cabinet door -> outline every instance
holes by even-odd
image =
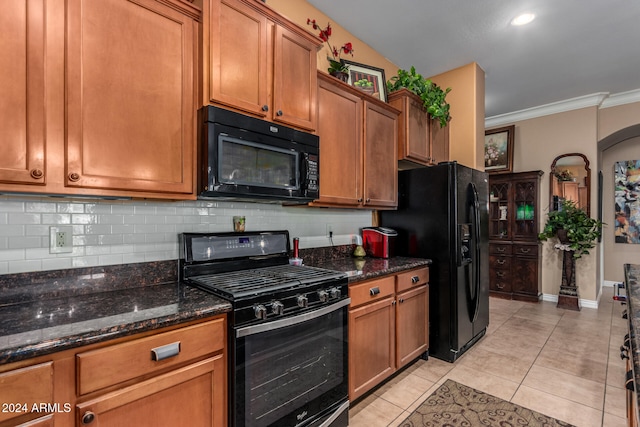
[[[512,288],[514,295],[514,299],[536,302],[539,300],[539,264],[538,247],[536,243],[535,245],[514,245],[514,254],[512,260]]]
[[[398,160],[409,160],[416,163],[427,165],[429,161],[429,119],[426,111],[420,98],[407,90],[404,89],[399,91],[389,94],[389,104],[401,111],[399,119],[398,132]]]
[[[96,425],[104,427],[112,426],[159,425],[175,426],[184,425],[186,418],[191,426],[226,426],[226,404],[225,365],[223,356],[219,355],[187,366],[125,388],[76,405],[77,425],[84,425],[89,418],[97,421]]]
[[[352,401],[381,382],[395,371],[395,313],[393,296],[371,303],[349,311],[349,399]]]
[[[3,3],[0,15],[0,25],[3,33],[0,51],[0,183],[44,184],[46,179],[45,150],[45,32],[46,4],[45,0],[12,0]]]
[[[39,364],[12,370],[0,374],[0,403],[14,406],[4,407],[0,414],[0,425],[17,425],[26,418],[32,418],[38,415],[31,410],[34,405],[38,406],[42,404],[50,405],[54,403],[53,381],[53,362],[47,362]],[[35,424],[26,423],[25,425],[53,425],[50,418],[43,417],[31,421]]]
[[[489,239],[500,239],[509,240],[511,236],[509,216],[510,204],[510,196],[511,186],[509,182],[492,179],[490,177],[490,192],[489,215]]]
[[[317,63],[316,45],[298,36],[291,31],[278,25],[275,25],[274,52],[273,120],[312,131],[316,129],[317,77]]]
[[[450,128],[448,124],[443,129],[440,125],[439,120],[431,119],[429,128],[430,134],[430,156],[429,154],[430,163],[435,165],[441,162],[449,161],[449,132]]]
[[[537,240],[538,223],[538,219],[535,214],[537,211],[536,207],[538,202],[537,197],[537,180],[523,180],[513,182],[513,204],[511,216],[513,220],[513,225],[512,234],[514,240]]]
[[[256,10],[237,0],[207,0],[210,12],[205,28],[209,28],[210,34],[205,35],[209,44],[209,51],[204,55],[210,59],[204,68],[208,75],[204,76],[208,84],[209,91],[205,104],[212,102],[219,103],[234,107],[264,118],[268,113],[268,83],[272,76],[268,72],[267,59],[269,54],[269,26],[267,18]]]
[[[397,295],[396,314],[396,351],[397,369],[412,361],[423,353],[428,349],[428,286],[424,285],[404,292]]]
[[[398,116],[396,112],[364,100],[364,132],[363,136],[364,162],[364,204],[369,207],[383,207],[393,208],[397,206],[397,122]]]
[[[319,80],[318,101],[318,134],[320,138],[320,197],[318,202],[344,206],[357,207],[362,199],[362,100],[354,94],[340,88],[341,83],[329,76],[321,76]]]
[[[197,37],[197,24],[192,16],[188,16],[167,4],[152,0],[67,0],[67,17],[66,50],[67,129],[65,185],[71,187],[193,195],[195,163],[195,73]]]

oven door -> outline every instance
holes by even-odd
[[[326,420],[335,418],[348,407],[348,371],[347,326],[349,297],[330,305],[298,315],[244,328],[235,328],[235,346],[234,389],[231,408],[237,427],[290,426],[305,426],[328,425]]]

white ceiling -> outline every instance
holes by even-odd
[[[413,65],[426,78],[476,61],[486,73],[485,116],[490,117],[597,93],[617,94],[640,88],[640,0],[345,0],[307,0],[357,37],[401,68],[408,69]],[[509,24],[512,18],[523,12],[533,12],[537,17],[532,23],[522,27],[514,27]]]

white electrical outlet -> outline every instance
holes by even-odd
[[[333,228],[331,224],[326,224],[326,236],[329,237],[333,237]]]
[[[50,253],[71,253],[73,250],[73,226],[50,226]]]

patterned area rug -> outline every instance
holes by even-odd
[[[571,427],[572,425],[552,418],[458,383],[452,380],[448,380],[428,397],[426,401],[411,414],[400,426],[405,427],[457,427],[494,426],[498,427],[523,426],[534,426],[545,427],[558,426]]]

